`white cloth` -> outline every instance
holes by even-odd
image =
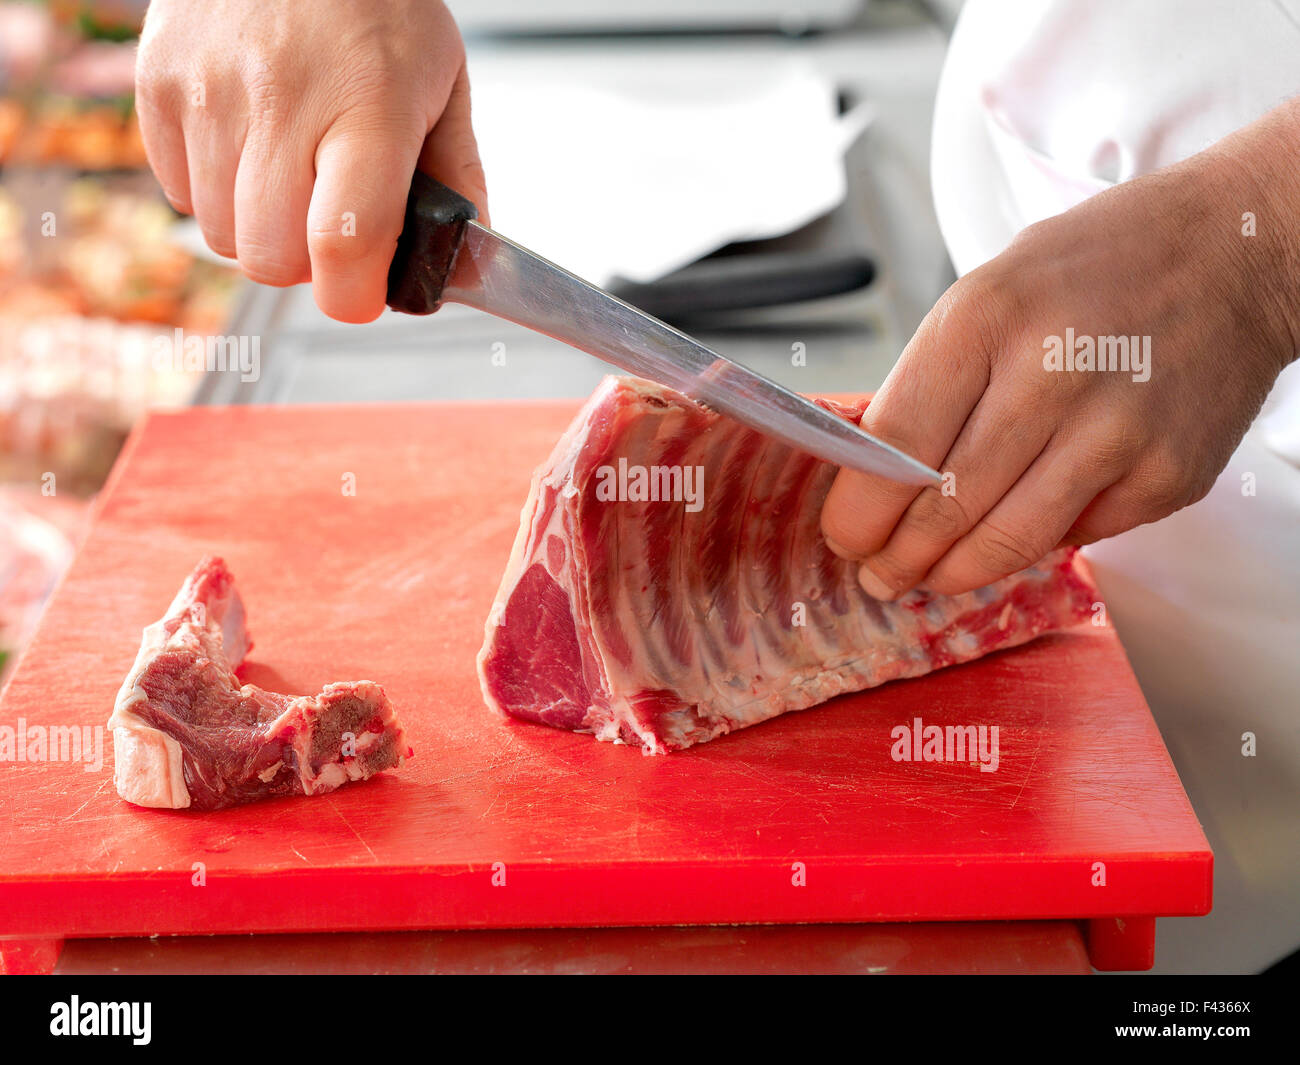
[[[1156,972],[1255,972],[1300,947],[1300,494],[1300,364],[1293,364],[1280,378],[1262,412],[1207,499],[1171,517],[1086,549],[1115,624],[1215,854],[1215,907],[1210,917],[1158,921]],[[959,274],[999,254],[1023,226],[1063,211],[1112,184],[1188,157],[1300,91],[1300,0],[1225,4],[1218,0],[969,0],[960,15],[939,88],[933,132],[932,183],[940,226]],[[1256,757],[1241,754],[1246,731],[1256,736]],[[1256,495],[1245,494],[1246,475],[1252,476]]]

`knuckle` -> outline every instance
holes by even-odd
[[[1164,445],[1157,445],[1148,456],[1147,460],[1136,473],[1135,493],[1140,495],[1147,508],[1163,516],[1191,502],[1191,497],[1198,486],[1189,478],[1182,462]]]
[[[849,557],[861,559],[880,551],[885,545],[891,532],[910,504],[914,488],[898,485],[855,471],[842,470],[837,476],[822,508],[820,524],[823,535],[841,547]]]
[[[415,46],[409,36],[395,35],[373,24],[349,29],[337,46],[339,68],[350,72],[342,87],[344,96],[350,102],[370,102],[392,106],[395,82],[411,76],[408,72],[429,70],[425,65],[413,62]],[[420,86],[424,91],[432,87],[420,77]]]
[[[823,511],[820,524],[823,537],[834,544],[839,549],[836,553],[842,553],[848,557],[858,559],[864,558],[880,546],[863,525],[855,521],[845,508],[825,507]]]
[[[163,114],[173,114],[181,111],[182,89],[176,78],[156,65],[142,60],[137,69],[135,79],[135,91],[138,111],[144,114],[156,113]]]
[[[1181,481],[1161,484],[1154,489],[1146,507],[1147,513],[1142,517],[1143,522],[1157,521],[1178,511],[1202,498],[1204,493],[1199,494],[1196,486]]]
[[[869,403],[860,422],[861,427],[877,437],[894,446],[906,448],[909,425],[907,420],[898,416],[893,406],[883,397],[878,400],[874,399]]]
[[[1019,571],[1038,562],[1045,552],[1022,534],[1002,529],[985,522],[973,532],[967,545],[973,560],[984,571],[1002,576]]]
[[[901,591],[913,586],[923,574],[923,571],[907,564],[905,560],[888,548],[865,559],[863,564],[887,586],[896,591]]]
[[[1061,546],[1070,547],[1080,547],[1093,544],[1104,537],[1097,533],[1091,524],[1084,522],[1077,522],[1062,539]]]
[[[861,428],[887,443],[908,453],[914,454],[926,450],[922,427],[896,403],[890,402],[890,396],[886,391],[869,402],[859,423]],[[871,477],[872,488],[877,494],[893,501],[902,500],[899,512],[910,502],[915,490],[879,478]]]
[[[1130,420],[1113,418],[1103,422],[1096,430],[1087,432],[1087,441],[1079,443],[1080,452],[1088,455],[1089,465],[1101,474],[1114,478],[1130,470],[1144,451],[1145,441],[1142,431]]]
[[[1167,513],[1182,506],[1191,493],[1189,488],[1181,478],[1173,476],[1161,476],[1152,480],[1146,492],[1148,503],[1154,510]]]
[[[288,249],[250,248],[245,244],[238,248],[239,263],[245,274],[253,281],[276,287],[287,287],[301,282],[309,272],[305,258],[296,255]]]
[[[364,226],[358,225],[355,234],[346,233],[342,226],[317,226],[312,227],[308,235],[308,246],[311,260],[326,267],[348,268],[368,259],[377,242],[372,234],[368,236]]]
[[[918,499],[906,522],[929,541],[944,543],[953,543],[973,527],[974,519],[966,512],[956,496],[946,496],[932,489],[927,489]]]
[[[1050,246],[1056,229],[1053,217],[1033,222],[1021,229],[1009,244],[1008,249],[1018,254],[1032,257],[1038,249],[1044,246]]]
[[[259,264],[242,264],[245,275],[253,282],[279,288],[286,288],[298,283],[302,280],[301,276],[288,268]]]
[[[389,41],[366,41],[354,47],[344,58],[345,68],[352,71],[347,84],[348,95],[351,99],[361,101],[383,101],[391,97],[392,84],[394,72],[402,68],[403,60]]]
[[[1131,528],[1134,522],[1127,520],[1124,502],[1120,495],[1108,493],[1107,497],[1101,498],[1085,509],[1072,525],[1062,541],[1067,544],[1081,546],[1103,540]]]
[[[989,353],[1007,348],[1025,315],[1026,298],[1022,282],[990,263],[966,275],[953,286],[953,301],[945,320],[945,327],[954,330],[964,343],[976,343]]]
[[[192,204],[187,194],[166,184],[162,184],[163,195],[173,210],[182,215],[191,215],[193,211]]]
[[[298,117],[305,123],[317,114],[324,102],[313,86],[319,86],[320,77],[304,66],[305,60],[295,52],[283,51],[273,45],[248,56],[237,72],[228,76],[221,90],[233,100],[241,99],[249,129],[274,142]]]
[[[246,82],[245,87],[249,122],[251,126],[278,125],[292,105],[282,80],[268,72],[259,71]]]
[[[229,230],[199,223],[206,243],[211,250],[219,255],[229,258],[234,258],[237,254],[235,237]]]
[[[1217,478],[1205,477],[1193,483],[1182,506],[1189,506],[1198,502],[1208,496],[1215,483]]]

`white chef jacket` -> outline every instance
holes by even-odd
[[[1300,947],[1300,363],[1280,377],[1261,414],[1206,499],[1176,514],[1086,549],[1109,610],[1215,855],[1215,902],[1209,917],[1163,919],[1157,923],[1156,972],[1256,972]],[[968,0],[959,17],[939,87],[933,132],[932,183],[939,224],[959,274],[1001,253],[1020,228],[1071,207],[1102,189],[1190,156],[1300,91],[1300,0],[1140,0]],[[1255,736],[1255,756],[1243,756],[1246,732]],[[1243,494],[1244,475],[1253,475],[1255,496]]]

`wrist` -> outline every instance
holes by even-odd
[[[1262,316],[1268,321],[1267,334],[1273,338],[1271,355],[1278,360],[1273,372],[1278,372],[1300,355],[1300,96],[1283,104],[1254,123],[1213,146],[1205,155],[1212,174],[1205,194],[1222,202],[1226,197],[1233,208],[1228,220],[1235,229],[1226,243],[1229,270],[1238,271],[1243,283],[1241,312],[1247,316]]]

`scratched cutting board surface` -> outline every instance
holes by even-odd
[[[315,691],[328,681],[368,678],[383,682],[406,724],[417,757],[399,771],[316,799],[282,799],[209,814],[136,809],[114,793],[110,733],[102,769],[53,760],[0,763],[0,935],[83,935],[730,922],[1089,917],[1207,913],[1212,856],[1112,629],[1086,626],[966,665],[850,696],[664,758],[489,714],[480,698],[473,662],[534,466],[547,455],[576,403],[199,410],[150,417],[132,438],[100,500],[93,529],[0,702],[0,726],[102,725],[147,623],[159,617],[192,566],[205,551],[225,556],[243,593],[255,646],[242,677],[278,692]],[[890,729],[919,717],[927,724],[1000,726],[997,772],[965,764],[893,762]]]

